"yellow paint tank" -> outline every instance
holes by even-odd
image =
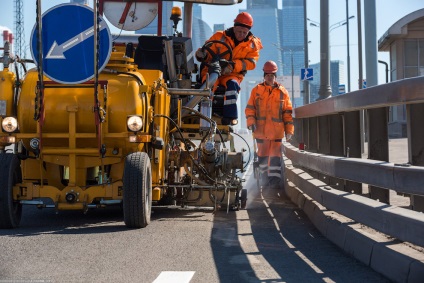
[[[11,72],[10,72],[8,68],[6,68],[1,71],[0,72],[0,115],[11,116],[13,115],[13,110],[12,112],[13,106],[14,87],[15,79],[15,74]],[[1,113],[1,112],[5,112],[6,113]]]
[[[72,117],[75,113],[75,133],[81,137],[85,134],[85,138],[78,138],[76,148],[89,147],[97,147],[95,115],[94,111],[95,103],[94,88],[84,84],[72,85],[55,84],[46,78],[44,94],[44,124],[42,129],[44,146],[67,146],[68,138],[48,138],[49,134],[67,134],[73,131],[71,128],[73,124]],[[99,81],[107,81],[107,92],[99,85],[98,98],[100,107],[106,110],[106,116],[105,123],[102,123],[102,132],[105,136],[103,143],[108,147],[124,148],[127,140],[121,137],[127,134],[126,120],[128,115],[146,115],[149,99],[142,93],[139,81],[133,76],[138,76],[142,82],[142,78],[137,72],[132,75],[100,74]],[[18,107],[18,120],[20,124],[20,133],[37,133],[37,123],[34,119],[34,114],[36,110],[36,104],[35,97],[38,75],[35,70],[30,70],[22,86]],[[89,134],[93,134],[91,139]]]

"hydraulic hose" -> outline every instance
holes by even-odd
[[[243,168],[243,170],[247,168],[246,167],[249,165],[251,158],[251,149],[249,145],[245,139],[240,135],[236,133],[232,133],[234,134],[241,138],[244,141],[248,148],[249,153],[249,157],[247,163],[246,161],[246,165]]]
[[[215,126],[219,135],[221,139],[222,145],[223,143],[223,148],[226,148],[224,140],[222,136],[222,134],[216,126],[216,121],[213,120],[208,117],[207,117],[198,111],[185,106],[183,106],[181,107],[185,110],[191,110],[189,111],[193,112],[200,117],[208,121]]]

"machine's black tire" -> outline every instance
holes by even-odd
[[[0,156],[0,229],[6,229],[15,228],[19,226],[22,214],[22,206],[19,202],[13,201],[13,186],[18,183],[22,182],[22,176],[20,168],[20,161],[15,154],[11,154],[1,153]]]
[[[124,221],[127,227],[132,228],[144,228],[150,223],[152,202],[152,188],[151,165],[149,157],[145,152],[137,152],[128,155],[125,160],[123,182],[123,188],[124,192],[123,199],[123,203]]]
[[[241,206],[240,204],[241,209],[246,209],[247,199],[247,189],[242,189],[241,192],[240,200],[241,202]]]

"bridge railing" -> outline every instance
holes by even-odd
[[[390,236],[424,247],[424,214],[416,211],[424,211],[424,77],[417,77],[377,86],[326,99],[295,109],[295,142],[284,144],[285,155],[294,167],[286,169],[286,179],[323,206]],[[406,114],[408,163],[398,164],[389,162],[389,147],[388,120],[389,106],[406,105]],[[414,211],[390,205],[389,189],[411,197],[411,207]],[[362,159],[364,136],[368,147],[368,157]],[[363,194],[363,184],[369,185],[369,194]]]

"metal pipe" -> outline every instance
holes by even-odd
[[[362,89],[363,83],[362,84],[363,78],[363,67],[362,60],[363,62],[362,53],[362,28],[361,24],[362,20],[361,11],[361,0],[357,0],[357,13],[358,21],[357,19],[358,39],[358,72],[359,70],[358,79],[358,90]],[[366,130],[365,129],[365,112],[364,110],[360,110],[360,129],[361,149],[361,153],[364,153],[364,146],[365,138],[364,134]]]
[[[349,4],[348,1],[350,0],[346,0],[346,16],[347,40],[347,92],[350,92],[350,52],[349,31],[349,12],[348,8]]]
[[[388,82],[388,71],[389,73],[388,63],[384,61],[380,60],[378,60],[378,62],[385,65],[385,80],[387,84]]]
[[[216,73],[212,73],[209,75],[209,79],[199,88],[202,90],[210,90],[213,86],[218,78],[218,74]],[[185,104],[185,108],[186,107],[193,109],[200,101],[202,97],[203,96],[196,96],[192,98]],[[182,112],[182,117],[188,114],[190,112],[186,109],[183,109]]]
[[[369,0],[364,2],[364,23],[366,27],[365,32],[365,42],[366,64],[367,87],[374,86],[378,85],[377,66],[378,61],[377,57],[376,26],[376,0]]]
[[[162,25],[163,9],[163,5],[162,1],[158,1],[158,19],[157,34],[158,36],[162,36]]]
[[[203,97],[210,96],[210,89],[184,89],[172,88],[168,88],[168,92],[172,95],[192,96],[199,96]]]
[[[318,100],[321,100],[330,97],[332,94],[330,83],[330,69],[329,46],[329,0],[320,0],[320,35],[321,39],[320,44],[320,50],[321,56],[320,65],[320,81],[319,96]]]
[[[192,14],[193,7],[193,3],[185,2],[184,7],[184,16],[183,21],[184,19],[183,32],[183,36],[186,37],[192,37],[192,24],[193,12]]]
[[[169,79],[171,87],[178,87],[177,81],[176,66],[174,58],[173,42],[172,38],[166,38],[168,39],[164,39],[165,50],[167,67]]]
[[[358,69],[359,73],[358,82],[358,89],[362,89],[363,73],[363,69],[362,42],[362,28],[361,24],[362,20],[361,9],[361,0],[357,0],[357,13],[358,21],[357,19],[358,39]]]
[[[304,63],[305,67],[303,68],[308,69],[309,65],[308,41],[307,17],[307,0],[304,0],[304,50]],[[309,104],[310,100],[309,93],[309,82],[306,78],[304,81],[303,98],[303,103],[304,105]]]

